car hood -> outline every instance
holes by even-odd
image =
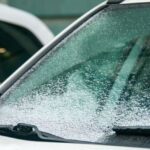
[[[149,150],[146,148],[134,148],[128,147],[112,146],[108,146],[92,144],[71,144],[65,143],[47,142],[37,142],[21,140],[16,139],[2,136],[0,136],[0,149],[5,150],[34,150],[32,149],[41,150],[63,150],[61,149],[68,150]]]

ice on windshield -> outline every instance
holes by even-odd
[[[55,52],[51,53],[28,74],[15,85],[10,92],[3,96],[0,108],[0,124],[18,124],[16,123],[21,122],[38,125],[39,129],[68,139],[73,139],[91,141],[97,141],[101,143],[108,136],[114,134],[111,128],[115,125],[150,125],[150,104],[149,100],[150,96],[149,81],[150,72],[148,71],[150,67],[150,39],[149,35],[150,31],[149,24],[150,17],[149,8],[144,8],[144,12],[137,9],[143,9],[143,7],[132,9],[133,5],[130,9],[118,9],[116,12],[113,8],[97,15],[87,24],[80,29],[80,31],[74,33],[65,41],[55,48]],[[138,17],[138,22],[136,25],[137,19]]]
[[[105,63],[111,64],[108,60],[95,58],[89,61],[77,69],[67,72],[66,74],[55,79],[51,82],[49,84],[43,85],[19,101],[9,103],[0,108],[0,120],[1,124],[11,123],[15,124],[19,122],[23,122],[35,124],[42,130],[70,139],[76,139],[94,141],[101,140],[111,134],[113,134],[112,129],[113,125],[150,125],[150,121],[149,117],[150,113],[149,104],[148,100],[150,96],[148,88],[145,84],[143,85],[139,82],[147,83],[149,75],[146,70],[148,66],[145,66],[145,70],[137,79],[141,81],[134,84],[135,88],[133,86],[133,83],[136,82],[134,78],[138,75],[136,73],[129,82],[129,85],[122,95],[119,101],[114,104],[114,109],[112,109],[112,104],[107,100],[108,96],[109,90],[112,86],[112,81],[107,76],[108,70],[106,70],[106,67],[99,69],[99,63]],[[116,57],[113,57],[111,65],[113,66],[118,65],[115,62]],[[110,70],[108,74],[112,74],[112,70]],[[135,84],[140,84],[139,86]],[[134,88],[132,90],[129,88]],[[107,105],[107,109],[105,108]]]

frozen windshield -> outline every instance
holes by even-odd
[[[19,122],[30,123],[37,125],[42,130],[64,138],[82,140],[102,143],[107,136],[114,134],[111,129],[115,125],[150,125],[150,79],[149,81],[150,74],[149,70],[150,66],[150,4],[145,5],[141,4],[139,5],[119,5],[113,5],[107,8],[96,15],[85,24],[60,43],[46,56],[37,64],[19,81],[13,86],[11,90],[2,96],[2,102],[0,108],[0,124],[15,124]]]

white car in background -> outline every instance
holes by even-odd
[[[62,150],[148,150],[150,147],[150,69],[150,0],[109,0],[97,6],[85,14],[57,36],[49,44],[42,48],[5,81],[0,86],[0,144],[0,149],[5,150]]]
[[[41,21],[36,17],[31,14],[21,10],[2,4],[0,4],[0,82],[4,81],[8,76],[12,73],[20,66],[38,50],[43,46],[50,42],[54,37],[54,36],[50,29]]]

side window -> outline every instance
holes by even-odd
[[[0,82],[2,82],[10,75],[21,65],[30,57],[39,49],[42,47],[42,43],[29,31],[26,29],[12,24],[1,22],[0,23]]]

